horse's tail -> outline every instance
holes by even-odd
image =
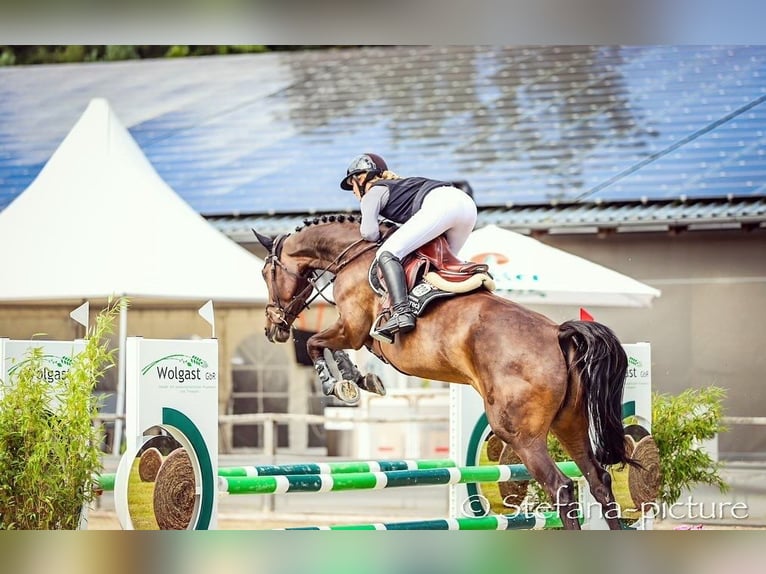
[[[597,322],[569,321],[559,325],[559,342],[568,365],[570,393],[579,398],[578,402],[586,406],[590,423],[589,432],[598,462],[603,465],[634,463],[626,452],[622,419],[622,397],[627,367],[627,356],[618,339],[611,329]]]

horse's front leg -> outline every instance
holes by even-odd
[[[323,393],[327,396],[333,395],[349,404],[354,404],[360,400],[358,379],[365,380],[343,349],[348,348],[352,345],[345,335],[342,322],[338,321],[330,327],[311,336],[307,341],[307,351],[319,378]]]
[[[333,352],[334,360],[344,380],[349,380],[355,383],[361,389],[380,396],[386,396],[386,391],[382,381],[377,374],[373,373],[362,374],[353,362],[345,350],[337,350]]]

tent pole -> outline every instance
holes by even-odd
[[[116,404],[115,411],[116,416],[114,430],[114,434],[112,446],[112,455],[119,455],[122,441],[123,425],[124,421],[123,417],[124,413],[126,379],[125,358],[126,335],[127,329],[127,304],[123,302],[120,308],[119,337],[118,364],[118,383]]]

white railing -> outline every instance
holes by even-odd
[[[747,425],[766,426],[766,417],[751,417],[729,416],[722,417],[722,423],[730,425]]]
[[[271,458],[275,457],[277,448],[276,438],[277,434],[277,425],[294,422],[304,422],[310,424],[324,424],[328,422],[344,422],[381,424],[422,423],[449,423],[449,417],[440,415],[424,415],[405,417],[389,417],[375,416],[355,417],[351,419],[332,416],[294,413],[247,413],[245,414],[227,414],[218,416],[219,425],[260,424],[264,425],[264,443],[263,454]],[[124,415],[117,415],[113,413],[101,413],[92,419],[95,424],[102,424],[125,419]]]
[[[324,424],[328,422],[343,422],[385,424],[418,423],[449,423],[449,417],[441,415],[424,415],[405,417],[388,417],[376,416],[356,417],[349,419],[320,415],[289,413],[252,413],[248,414],[239,414],[219,415],[219,425],[232,424],[260,424],[264,426],[263,454],[273,459],[276,454],[277,444],[276,445],[277,425],[292,422],[305,422],[309,424]]]

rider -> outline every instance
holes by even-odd
[[[405,333],[414,330],[416,319],[409,303],[405,277],[401,262],[404,257],[429,241],[444,233],[452,253],[456,253],[462,248],[474,227],[477,217],[477,208],[472,198],[466,193],[448,182],[419,177],[402,178],[390,171],[382,157],[373,153],[366,153],[354,158],[340,184],[341,189],[351,190],[360,202],[362,217],[360,232],[365,241],[376,242],[380,236],[378,216],[383,216],[401,226],[377,249],[376,255],[393,307],[392,315],[387,322],[378,328],[379,333],[390,336],[398,332]]]

